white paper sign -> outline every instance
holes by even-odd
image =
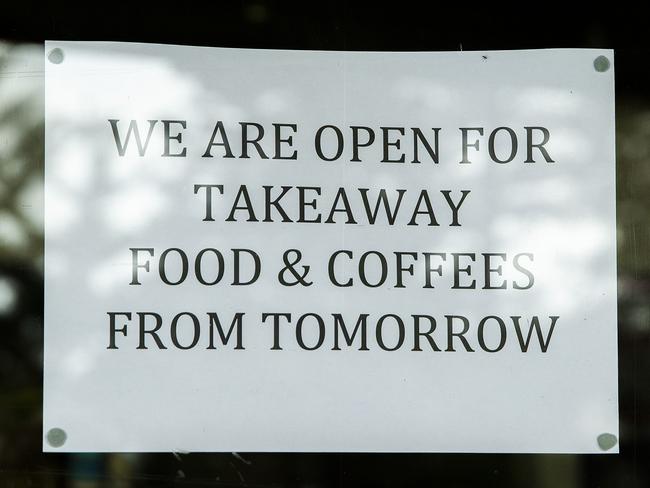
[[[448,452],[615,452],[618,433],[613,51],[601,50],[549,50],[504,52],[376,53],[251,50],[113,43],[46,42],[46,201],[44,451],[341,451]]]

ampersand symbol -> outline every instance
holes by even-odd
[[[285,286],[294,286],[300,284],[304,286],[311,286],[313,282],[305,280],[311,266],[302,266],[302,274],[294,267],[298,264],[302,257],[302,253],[296,249],[289,249],[283,253],[283,259],[285,266],[278,274],[278,279],[281,284]],[[284,276],[287,271],[291,273],[296,280],[287,281]]]

